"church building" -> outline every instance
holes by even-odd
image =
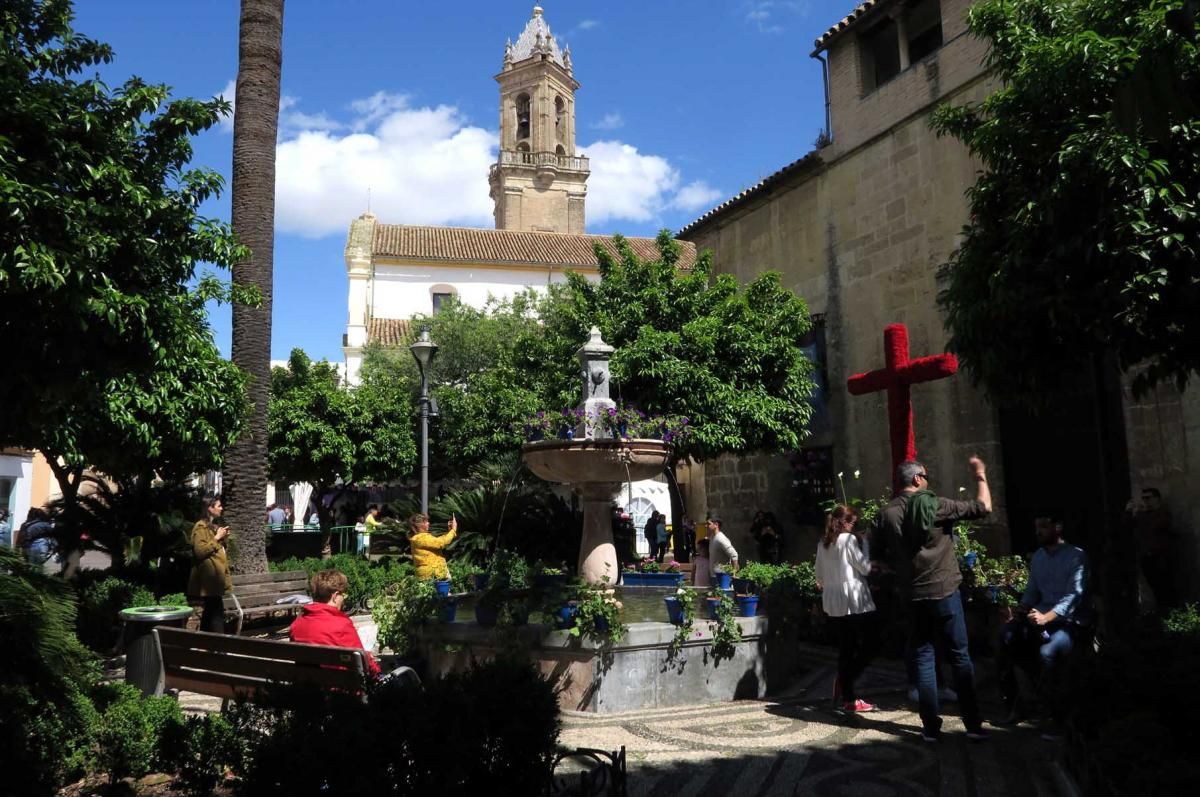
[[[387,223],[366,212],[351,223],[344,255],[349,282],[348,323],[343,344],[348,384],[358,384],[364,349],[371,340],[393,347],[407,341],[409,321],[414,315],[435,313],[449,297],[481,309],[490,297],[507,298],[523,290],[565,281],[566,269],[600,279],[593,247],[597,242],[615,252],[610,237],[585,234],[585,206],[590,165],[587,157],[576,151],[576,81],[569,48],[561,49],[540,7],[535,7],[522,33],[504,47],[501,72],[494,77],[499,86],[500,144],[497,160],[489,169],[488,185],[494,205],[495,229],[421,226]],[[640,258],[655,259],[659,254],[653,238],[629,238],[629,243]],[[684,243],[681,260],[685,267],[695,261],[695,246]]]

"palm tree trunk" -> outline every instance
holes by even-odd
[[[273,275],[273,233],[275,194],[275,166],[282,60],[282,31],[284,0],[242,0],[239,27],[239,58],[234,117],[232,183],[232,226],[240,241],[252,251],[250,259],[233,267],[234,282],[257,287],[263,300],[259,308],[233,305],[232,361],[250,375],[249,395],[253,408],[247,432],[227,453],[224,474],[225,519],[237,537],[238,558],[232,565],[237,572],[254,573],[267,571],[265,520],[268,391],[270,383],[270,354]]]

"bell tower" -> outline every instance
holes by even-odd
[[[498,160],[490,169],[489,180],[496,229],[582,234],[584,230],[584,208],[589,167],[588,159],[575,154],[575,93],[580,85],[575,81],[569,47],[561,51],[538,5],[534,7],[531,18],[514,44],[511,40],[506,44],[502,71],[495,78],[500,88],[500,148]]]

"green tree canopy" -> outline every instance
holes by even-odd
[[[711,252],[702,252],[691,270],[679,270],[680,246],[665,229],[656,238],[661,257],[653,261],[642,261],[623,238],[615,236],[618,259],[597,245],[601,279],[595,284],[572,272],[565,286],[552,292],[542,308],[545,331],[556,351],[554,363],[565,378],[564,406],[578,404],[578,366],[573,354],[586,338],[591,325],[598,325],[606,342],[617,348],[611,362],[614,397],[650,413],[687,416],[692,431],[675,454],[705,459],[719,455],[797,449],[811,415],[812,365],[800,345],[812,326],[805,302],[783,286],[777,272],[766,272],[741,288],[732,275],[711,275]]]
[[[245,406],[243,376],[219,357],[205,315],[205,300],[230,300],[236,292],[209,274],[197,279],[198,262],[228,266],[241,252],[227,226],[198,215],[197,208],[221,189],[221,177],[210,170],[188,169],[191,136],[215,124],[228,105],[220,101],[169,100],[167,88],[132,79],[114,91],[97,78],[79,79],[83,70],[111,60],[111,48],[73,33],[70,2],[26,0],[3,5],[0,51],[0,203],[5,209],[0,235],[0,334],[6,342],[6,377],[0,381],[0,444],[42,449],[56,466],[58,456],[67,463],[59,478],[87,464],[113,474],[165,471],[176,475],[215,466],[241,424]]]
[[[1076,364],[1100,353],[1115,352],[1122,369],[1138,366],[1137,389],[1168,378],[1182,385],[1200,364],[1200,272],[1196,249],[1200,237],[1200,121],[1195,112],[1200,65],[1194,38],[1172,29],[1184,0],[987,0],[970,8],[969,27],[990,44],[987,63],[1004,86],[979,104],[938,109],[934,128],[964,142],[985,167],[970,193],[971,217],[961,244],[947,266],[940,302],[946,312],[951,349],[959,353],[975,379],[1000,401],[1032,403],[1066,385]]]
[[[268,419],[269,423],[268,460],[271,478],[314,484],[314,500],[337,485],[348,486],[355,483],[388,481],[411,472],[415,454],[411,422],[412,409],[407,390],[377,383],[351,390],[341,387],[337,369],[327,361],[314,362],[298,348],[291,353],[288,368],[273,369]],[[328,535],[333,517],[328,507],[316,500],[323,531]]]
[[[645,262],[617,235],[618,259],[597,246],[602,279],[597,284],[576,273],[541,297],[531,291],[480,310],[454,303],[431,317],[414,319],[414,324],[429,323],[432,339],[440,345],[431,378],[440,413],[431,433],[431,464],[438,475],[464,476],[478,466],[510,461],[524,441],[524,422],[537,410],[558,411],[580,403],[579,365],[574,353],[598,324],[607,342],[618,348],[612,362],[614,398],[650,413],[688,416],[692,434],[675,454],[700,458],[798,447],[810,416],[811,366],[799,344],[811,327],[806,304],[782,286],[778,274],[767,273],[741,289],[731,275],[712,276],[709,254],[702,255],[690,270],[679,270],[679,246],[665,230],[658,238],[660,259]],[[363,368],[364,383],[405,383],[416,393],[417,366],[407,350],[369,349]]]

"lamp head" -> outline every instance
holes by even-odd
[[[422,374],[426,372],[434,359],[438,346],[430,340],[429,331],[429,326],[422,326],[419,340],[410,345],[409,348],[417,362]]]

